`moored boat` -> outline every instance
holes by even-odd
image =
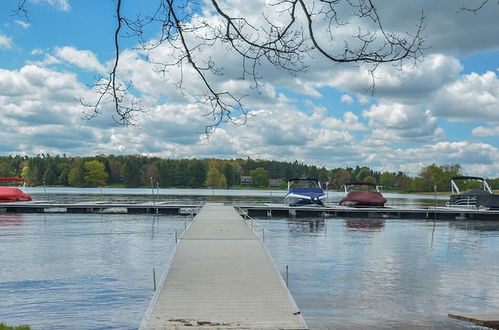
[[[291,206],[324,206],[324,202],[326,195],[323,190],[318,180],[314,178],[293,178],[288,181],[288,192],[284,199],[284,204]]]
[[[339,205],[353,207],[383,207],[387,201],[381,193],[380,190],[380,186],[373,183],[365,182],[349,182],[344,185],[345,191],[345,196],[340,200]],[[371,191],[374,187],[375,191]]]
[[[458,207],[478,209],[480,208],[493,209],[499,209],[499,195],[494,194],[488,183],[484,178],[475,176],[458,176],[451,178],[451,185],[452,195],[450,196],[450,200],[447,206],[452,207]],[[471,189],[462,193],[457,183],[459,181],[466,183],[467,182],[477,181],[481,184],[479,189]]]
[[[10,202],[25,201],[31,201],[32,199],[30,195],[24,192],[18,188],[6,186],[0,186],[0,202],[6,203]],[[0,179],[0,181],[12,181],[21,182],[25,183],[27,181],[23,179],[15,177],[5,177]]]

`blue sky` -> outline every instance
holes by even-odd
[[[210,59],[223,69],[224,75],[211,77],[214,86],[245,96],[244,101],[250,112],[245,126],[222,125],[208,138],[201,133],[211,122],[199,100],[203,87],[198,77],[185,64],[181,73],[178,66],[171,66],[162,76],[155,66],[144,61],[144,55],[134,38],[123,38],[118,78],[134,84],[134,94],[148,111],[137,118],[136,127],[119,127],[112,123],[113,108],[106,106],[100,116],[89,121],[82,119],[83,108],[76,99],[95,100],[96,94],[90,87],[96,77],[108,75],[113,57],[114,1],[28,0],[29,19],[11,15],[18,1],[7,0],[0,3],[0,141],[0,155],[43,153],[77,155],[112,154],[138,154],[180,158],[219,157],[223,158],[248,157],[304,162],[329,168],[364,165],[383,171],[403,171],[413,175],[428,164],[462,164],[465,174],[499,177],[499,6],[493,1],[476,14],[457,11],[463,5],[472,6],[480,1],[427,0],[408,3],[392,0],[375,2],[386,27],[395,32],[412,32],[422,9],[426,18],[426,45],[423,60],[414,66],[407,64],[401,72],[388,64],[377,68],[376,92],[372,96],[367,90],[371,82],[366,67],[334,64],[314,53],[307,60],[308,70],[294,77],[263,62],[259,70],[262,77],[260,93],[256,93],[250,81],[238,79],[241,75],[240,59],[221,44],[207,47],[195,55],[200,59]],[[225,0],[221,3],[227,11],[247,17],[258,27],[261,22],[264,1]],[[124,11],[131,17],[151,10],[144,2],[123,0]],[[169,46],[164,45],[150,53],[153,58],[171,62],[176,59]],[[208,5],[198,18],[215,25],[220,22]],[[156,38],[158,32],[152,27],[147,38]],[[182,73],[183,89],[177,87]]]

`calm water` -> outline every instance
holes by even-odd
[[[261,233],[264,227],[266,244],[282,275],[286,265],[289,265],[289,287],[310,328],[400,328],[460,328],[470,325],[447,317],[448,313],[490,312],[499,310],[499,222],[430,222],[417,220],[309,219],[280,219],[276,220],[259,220],[254,223],[255,232]]]
[[[499,221],[479,222],[433,222],[417,220],[315,219],[273,219],[255,219],[253,228],[260,236],[265,228],[266,245],[282,274],[288,264],[290,289],[308,324],[313,328],[405,328],[409,327],[458,328],[470,325],[447,317],[450,312],[483,312],[499,310]],[[16,325],[26,323],[37,329],[133,329],[138,327],[152,296],[152,269],[156,267],[158,279],[168,262],[175,245],[174,232],[181,234],[192,218],[178,216],[63,214],[0,214],[0,322]]]
[[[159,278],[168,261],[175,245],[174,231],[183,232],[187,217],[160,217],[132,215],[0,214],[0,321],[11,325],[28,324],[35,329],[130,329],[138,327],[153,293],[152,270],[156,267]]]
[[[248,189],[242,190],[220,189],[159,189],[129,188],[53,188],[28,187],[23,190],[32,195],[34,200],[41,200],[65,203],[71,203],[95,201],[107,201],[119,203],[132,203],[149,202],[153,200],[173,203],[200,204],[206,201],[245,203],[282,203],[287,192],[283,190],[252,190]],[[388,201],[387,206],[415,207],[442,206],[449,200],[449,196],[439,196],[411,194],[383,193]],[[345,194],[335,191],[327,191],[327,204],[336,205]]]

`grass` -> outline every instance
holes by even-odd
[[[0,322],[0,330],[31,330],[31,328],[29,326],[25,325],[15,326],[11,326],[5,325],[5,324]]]

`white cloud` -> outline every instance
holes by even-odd
[[[421,142],[422,141],[434,141],[442,139],[443,135],[443,130],[438,127],[437,118],[431,115],[429,111],[420,106],[411,106],[398,103],[384,103],[374,105],[368,110],[363,112],[363,116],[369,120],[369,126],[372,130],[373,134],[370,138],[370,143],[383,144],[390,144],[396,141]]]
[[[439,117],[455,120],[473,120],[481,123],[471,132],[477,137],[499,135],[499,131],[494,122],[499,119],[497,98],[499,94],[497,73],[460,75],[463,67],[451,52],[465,53],[494,46],[499,39],[463,34],[467,25],[458,26],[463,14],[440,15],[455,7],[451,1],[437,2],[424,0],[400,6],[399,2],[388,1],[381,3],[388,30],[405,31],[423,6],[430,23],[453,26],[456,30],[443,29],[429,34],[433,41],[449,34],[449,39],[429,49],[423,62],[403,66],[401,71],[389,65],[380,66],[376,73],[376,92],[373,96],[367,93],[371,78],[364,67],[330,63],[315,53],[305,59],[310,66],[296,77],[277,70],[264,60],[258,70],[263,77],[259,93],[252,89],[252,81],[239,79],[242,75],[241,60],[222,43],[196,48],[196,40],[191,36],[187,37],[197,60],[212,60],[223,68],[223,75],[206,74],[215,89],[232,91],[236,96],[246,96],[243,100],[250,110],[247,126],[222,125],[208,140],[199,134],[211,120],[204,116],[209,109],[198,103],[206,89],[195,72],[184,63],[182,73],[178,65],[164,67],[147,63],[143,52],[125,49],[120,56],[119,79],[133,81],[134,89],[149,112],[138,118],[139,127],[108,127],[113,108],[106,108],[101,118],[89,122],[81,119],[82,107],[74,100],[83,96],[90,100],[97,96],[77,80],[76,74],[61,72],[56,64],[69,63],[83,70],[107,73],[106,64],[100,62],[96,52],[68,46],[57,48],[51,55],[37,48],[31,54],[43,59],[16,70],[0,70],[0,106],[3,110],[0,125],[5,128],[0,134],[1,152],[35,154],[45,150],[51,153],[83,154],[94,153],[129,153],[171,157],[258,157],[283,160],[297,160],[330,168],[365,164],[381,170],[403,170],[415,175],[422,167],[432,163],[461,163],[472,174],[499,176],[498,146],[479,142],[446,142],[444,132],[438,124]],[[249,12],[249,22],[258,27],[263,18],[258,9],[266,2],[234,0],[230,11],[235,15]],[[351,111],[339,111],[332,115],[332,109],[314,105],[317,97],[327,98],[331,87]],[[164,45],[151,51],[150,58],[173,64],[172,49]],[[70,11],[69,1],[42,0],[62,10]],[[210,27],[218,26],[220,18],[209,13],[206,19]],[[489,23],[483,26],[472,27],[481,31],[497,29]],[[359,104],[374,104],[360,114]],[[280,23],[285,15],[284,11],[273,23]],[[393,144],[404,145],[403,149],[394,148]],[[177,83],[183,78],[182,90]],[[15,139],[22,132],[21,141]],[[475,43],[471,38],[482,39]],[[65,65],[64,70],[73,69]]]
[[[93,52],[86,50],[81,50],[71,47],[65,46],[67,47],[55,48],[55,55],[59,58],[80,68],[91,71],[95,71],[102,74],[106,74],[106,69],[98,60],[97,56]]]
[[[481,126],[477,127],[472,130],[472,134],[475,136],[482,137],[499,136],[499,126],[491,127],[486,127]]]
[[[37,3],[46,3],[57,8],[59,10],[64,12],[68,12],[72,9],[71,8],[69,4],[69,0],[31,0],[32,2]]]
[[[436,115],[444,117],[451,120],[472,121],[490,121],[499,122],[499,80],[495,72],[489,71],[481,75],[476,73],[464,75],[457,80],[447,85],[437,92],[433,106],[432,112]]]
[[[11,49],[13,45],[12,42],[12,38],[4,35],[0,34],[0,48],[9,49]]]
[[[22,28],[24,29],[28,29],[32,26],[31,25],[29,22],[18,20],[13,21]]]
[[[346,94],[343,94],[341,97],[341,102],[349,104],[349,105],[353,103],[353,99],[350,95]]]
[[[499,149],[489,144],[478,142],[460,141],[458,142],[442,142],[404,149],[397,149],[384,146],[380,147],[377,146],[364,149],[370,154],[376,155],[369,164],[373,167],[381,171],[402,171],[411,175],[416,175],[424,167],[433,164],[458,164],[462,165],[464,174],[491,177],[497,177],[499,170]]]

